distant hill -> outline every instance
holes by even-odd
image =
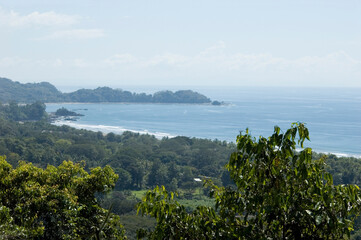
[[[24,102],[34,102],[38,101],[47,102],[57,102],[63,100],[63,94],[59,91],[54,86],[47,82],[22,84],[18,82],[15,82],[9,79],[5,78],[0,78],[0,101],[4,103],[9,101]]]
[[[153,94],[135,93],[118,89],[114,89],[107,87],[101,87],[94,89],[82,89],[69,93],[62,93],[54,86],[48,82],[34,83],[28,83],[24,84],[5,78],[0,78],[0,102],[6,103],[11,101],[15,101],[21,103],[30,103],[38,101],[45,102],[90,102],[94,103],[103,102],[127,102],[150,103],[179,103],[196,104],[211,103],[212,101],[207,97],[199,93],[189,90],[182,90],[174,92],[170,91],[161,91]]]

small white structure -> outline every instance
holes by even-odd
[[[203,181],[199,178],[194,178],[194,181],[197,182],[201,182]]]

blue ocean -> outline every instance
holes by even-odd
[[[253,137],[272,135],[275,124],[285,131],[294,122],[304,122],[309,129],[311,141],[304,144],[317,152],[331,153],[341,156],[350,156],[361,157],[361,89],[341,88],[282,88],[270,87],[266,88],[254,87],[205,88],[200,87],[191,89],[201,93],[214,100],[223,101],[227,104],[221,106],[180,104],[145,104],[105,103],[95,104],[89,103],[85,104],[75,103],[47,103],[47,112],[53,112],[62,107],[85,115],[76,121],[59,120],[53,124],[60,125],[65,124],[77,128],[82,128],[95,131],[121,133],[125,131],[131,131],[146,134],[152,134],[159,138],[166,137],[183,136],[223,140],[235,143],[236,137],[240,131],[244,131],[248,128]],[[132,91],[151,93],[161,89],[128,89]]]

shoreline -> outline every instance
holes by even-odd
[[[120,126],[95,125],[77,124],[76,125],[76,120],[61,120],[58,119],[54,121],[49,122],[52,124],[56,126],[60,126],[64,125],[75,128],[76,129],[82,129],[95,132],[101,132],[104,134],[113,133],[119,135],[123,134],[125,132],[129,132],[142,134],[147,135],[145,134],[151,135],[155,137],[160,140],[165,137],[169,138],[173,138],[181,135],[173,135],[168,133],[160,132],[152,132],[145,129],[143,130],[136,130],[124,128]]]
[[[139,130],[129,129],[119,126],[95,125],[81,124],[77,124],[76,121],[68,121],[59,119],[57,120],[49,122],[54,125],[59,126],[66,125],[78,129],[83,129],[96,132],[100,131],[104,134],[112,133],[120,135],[128,131],[134,133],[151,135],[155,137],[160,140],[165,137],[170,138],[178,137],[183,135],[173,135],[168,133],[162,132],[154,132],[146,130],[147,129]],[[321,150],[315,150],[311,148],[314,153],[318,154],[333,155],[339,158],[345,157],[346,158],[352,158],[361,159],[361,154],[346,153]],[[198,139],[205,139],[215,141],[216,139],[203,138],[197,137],[193,137]],[[226,141],[227,143],[231,143],[236,144],[232,141]],[[300,148],[295,151],[301,150]],[[188,136],[185,137],[194,138]]]
[[[232,104],[228,102],[221,102],[221,104],[219,105],[212,104],[212,102],[208,103],[186,103],[168,102],[125,102],[46,102],[45,105],[50,104],[48,105],[61,104],[67,104],[71,105],[74,104],[138,104],[142,105],[141,104],[168,105],[197,105],[216,106],[226,106]]]

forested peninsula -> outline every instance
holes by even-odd
[[[93,103],[108,102],[131,103],[172,103],[195,104],[206,104],[221,105],[222,103],[218,101],[213,101],[209,98],[197,92],[190,90],[181,90],[174,92],[166,90],[167,91],[160,91],[153,94],[139,93],[134,93],[118,89],[114,89],[107,87],[99,87],[95,89],[80,89],[74,92],[66,93],[62,93],[54,86],[48,82],[34,83],[28,83],[24,84],[5,78],[0,78],[0,102],[7,103],[13,101],[20,103],[31,103],[38,101],[49,103],[62,102],[86,102]]]

